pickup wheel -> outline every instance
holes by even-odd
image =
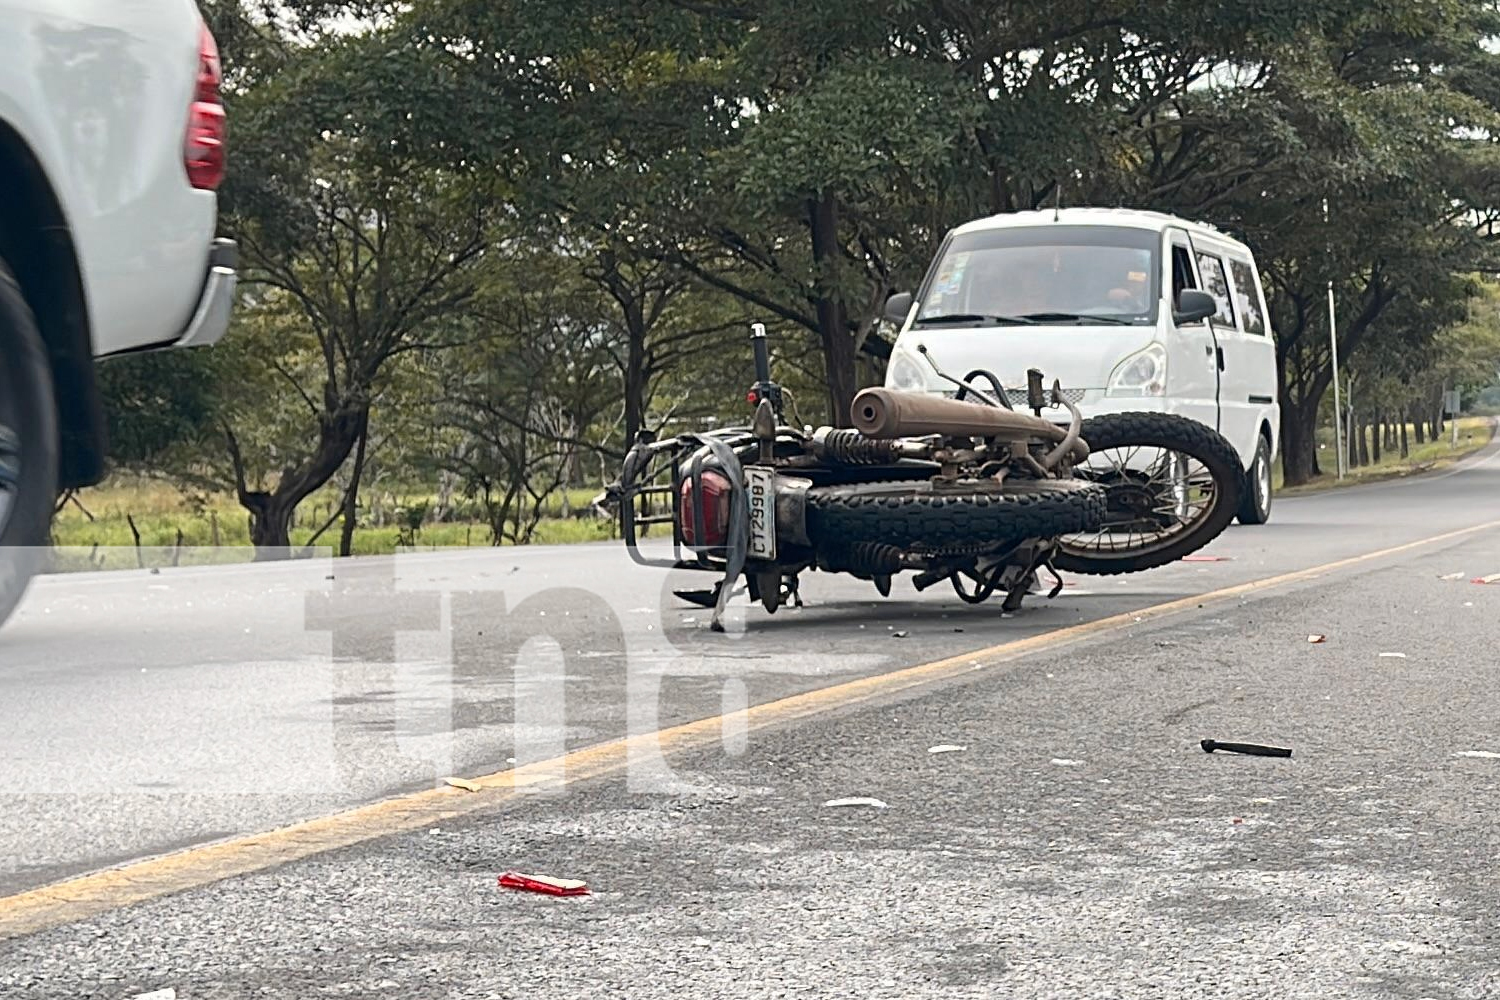
[[[39,566],[48,541],[57,489],[59,450],[57,414],[49,365],[33,313],[9,267],[0,259],[0,626],[8,619],[23,596]]]

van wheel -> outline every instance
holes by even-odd
[[[1243,498],[1237,517],[1238,522],[1245,525],[1258,525],[1268,523],[1272,505],[1272,476],[1269,441],[1262,434],[1258,439],[1256,454],[1247,473]]]
[[[50,370],[35,319],[14,277],[4,261],[0,259],[0,626],[8,619],[25,594],[46,550],[56,495],[59,453],[57,418]]]

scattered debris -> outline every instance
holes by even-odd
[[[1465,602],[1463,606],[1467,608],[1471,608],[1475,606],[1473,602]]]
[[[909,636],[909,632],[904,630],[900,631],[896,631],[892,633],[892,637],[900,639],[905,638]]]
[[[1232,561],[1229,557],[1210,555],[1203,555],[1190,555],[1182,557],[1182,562],[1221,562]]]
[[[1471,581],[1474,584],[1489,585],[1500,583],[1500,574],[1494,574],[1488,576],[1476,578]]]
[[[682,624],[694,624],[697,622],[697,618],[693,616],[689,616],[681,619]]]
[[[1233,817],[1231,821],[1233,825],[1242,825],[1244,822],[1243,818],[1239,817]]]
[[[1400,652],[1383,652],[1378,655],[1381,658],[1406,659],[1407,658],[1407,654]]]
[[[585,881],[570,879],[563,879],[542,875],[529,875],[511,871],[498,876],[499,887],[559,896],[589,895],[589,890]]]
[[[454,777],[450,777],[446,779],[446,783],[450,786],[471,792],[477,792],[482,791],[482,786],[477,783],[464,778]]]
[[[826,801],[823,807],[867,807],[879,809],[889,808],[888,804],[878,798],[864,797],[852,797]]]
[[[1487,759],[1500,760],[1500,753],[1488,751],[1474,750],[1457,752],[1454,756],[1466,758]]]
[[[1220,750],[1227,752],[1250,755],[1281,757],[1292,757],[1292,749],[1253,744],[1226,742],[1222,742],[1211,739],[1205,739],[1199,742],[1205,752],[1210,753]]]
[[[1318,634],[1310,634],[1307,641],[1311,644],[1320,644],[1325,643],[1327,638],[1326,635]]]
[[[940,754],[944,753],[961,752],[967,748],[961,746],[944,744],[931,747],[927,750],[929,754]]]
[[[176,1000],[176,996],[175,988],[166,988],[143,994],[136,995],[132,1000]]]
[[[1439,579],[1445,581],[1454,581],[1463,579],[1466,574],[1462,572],[1457,572],[1440,576]]]
[[[1083,762],[1079,760],[1063,758],[1055,758],[1051,760],[1051,764],[1058,766],[1080,766]]]

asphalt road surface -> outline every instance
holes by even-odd
[[[802,607],[769,615],[743,601],[726,636],[669,593],[707,578],[637,568],[613,545],[491,551],[44,579],[0,638],[0,915],[45,904],[54,927],[0,943],[0,997],[126,997],[172,987],[178,997],[678,995],[1420,997],[1500,997],[1500,884],[1492,862],[1500,845],[1500,679],[1494,651],[1500,588],[1468,582],[1500,571],[1500,528],[1500,494],[1500,451],[1441,476],[1279,501],[1270,526],[1232,528],[1196,561],[1119,579],[1075,577],[1056,602],[1035,597],[1014,617],[899,582],[888,600],[861,583],[809,576]],[[27,891],[122,864],[98,898],[123,898],[170,867],[181,891],[67,920],[68,890]],[[442,780],[562,759],[574,770],[539,794],[448,789]],[[662,755],[624,770],[599,766],[591,748],[730,713],[711,739],[688,725]],[[380,800],[374,818],[259,848],[293,860],[246,862],[235,840]],[[564,900],[500,890],[495,877],[509,868],[588,880],[593,895]],[[1290,760],[1203,753],[1203,737],[1292,746]],[[462,814],[425,825],[432,795],[461,801]],[[843,797],[874,797],[881,805],[825,806]]]

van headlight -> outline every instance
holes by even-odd
[[[1113,397],[1161,397],[1165,395],[1167,375],[1167,353],[1162,345],[1154,343],[1144,349],[1126,358],[1112,371],[1107,389],[1107,395]]]
[[[904,352],[895,351],[888,369],[886,382],[887,388],[903,391],[925,391],[927,387],[927,380],[924,372],[917,361]]]

